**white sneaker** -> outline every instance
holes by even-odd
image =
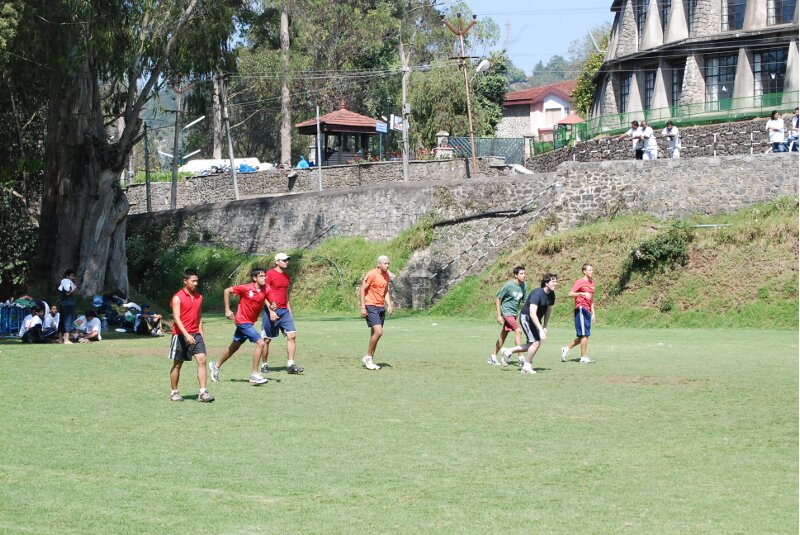
[[[521,370],[520,369],[521,373],[526,374],[535,374],[537,373],[532,367],[528,366],[523,366]]]
[[[211,373],[211,378],[213,382],[219,382],[219,375],[220,371],[216,364],[216,361],[209,361],[208,365]]]
[[[249,383],[254,385],[258,385],[267,383],[268,379],[265,378],[258,373],[252,373],[249,378]]]
[[[491,354],[488,359],[487,362],[488,364],[493,365],[499,365],[499,362],[498,362],[495,354]]]
[[[566,362],[568,355],[569,352],[569,348],[565,346],[566,347],[562,347],[561,352],[561,362]]]
[[[587,356],[585,357],[581,357],[580,361],[579,362],[583,364],[595,363],[593,362],[596,362],[592,360]]]
[[[501,351],[501,363],[502,367],[507,367],[509,358],[512,356],[513,352],[512,350],[507,348],[503,348]]]
[[[524,366],[525,364],[525,355],[524,353],[520,353],[518,356],[518,361],[520,366]]]
[[[374,363],[372,357],[368,356],[364,356],[362,359],[362,362],[365,368],[369,370],[379,370],[380,368],[381,367]]]

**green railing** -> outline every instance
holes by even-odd
[[[583,131],[573,128],[572,139],[579,131],[580,139],[585,140],[603,134],[613,135],[626,131],[632,121],[646,119],[651,127],[656,128],[662,127],[670,119],[680,126],[687,126],[734,121],[756,117],[767,117],[774,109],[783,112],[792,111],[798,104],[798,91],[784,93],[774,93],[757,96],[734,98],[708,102],[683,104],[676,106],[597,117],[586,121]]]

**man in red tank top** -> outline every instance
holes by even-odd
[[[183,288],[174,295],[170,303],[173,316],[173,336],[171,342],[169,356],[173,363],[170,373],[171,389],[170,400],[178,402],[185,400],[178,391],[178,386],[182,364],[196,357],[198,368],[198,379],[200,390],[197,399],[201,402],[211,402],[215,399],[206,389],[207,374],[206,369],[206,350],[203,339],[202,319],[201,315],[202,295],[196,291],[200,279],[195,269],[185,269],[183,279]]]

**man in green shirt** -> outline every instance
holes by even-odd
[[[509,280],[498,292],[495,300],[497,315],[496,321],[502,326],[499,337],[496,342],[494,351],[489,357],[487,362],[491,365],[497,365],[501,364],[497,359],[497,355],[502,347],[509,332],[515,332],[515,345],[519,345],[521,341],[522,329],[517,320],[520,306],[524,301],[526,296],[525,278],[526,274],[524,266],[516,266],[513,270],[513,279]],[[503,367],[507,365],[506,357],[501,357]]]

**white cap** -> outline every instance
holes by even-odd
[[[277,261],[287,260],[290,259],[290,256],[289,256],[284,253],[280,252],[275,255],[274,260]]]

